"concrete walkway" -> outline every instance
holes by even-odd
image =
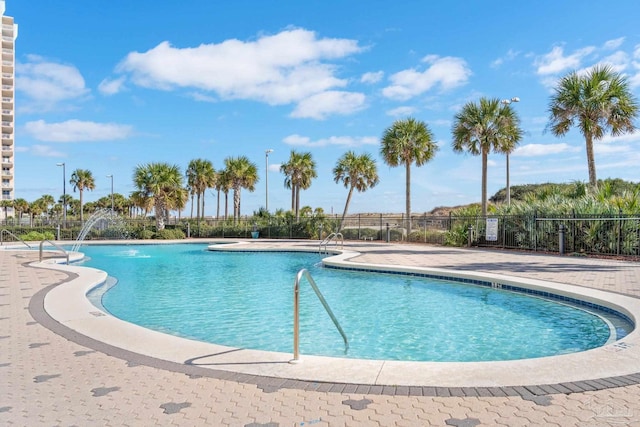
[[[37,321],[43,294],[53,286],[71,280],[68,273],[28,266],[36,255],[21,251],[0,251],[0,424],[21,426],[44,425],[67,426],[177,425],[282,426],[423,426],[530,425],[585,426],[640,426],[640,375],[618,384],[587,384],[579,391],[537,393],[533,390],[522,390],[516,395],[507,395],[500,389],[487,389],[483,394],[466,389],[449,389],[449,395],[424,395],[424,389],[398,388],[364,388],[345,384],[329,389],[321,383],[305,383],[304,387],[290,387],[284,382],[253,381],[237,377],[217,378],[172,370],[170,366],[140,364],[141,359],[134,356],[128,359],[110,354],[97,345],[81,345],[82,337],[64,338]],[[413,245],[360,244],[346,245],[362,253],[355,261],[386,264],[482,271],[572,284],[640,297],[640,264],[598,259],[548,256],[522,253],[444,248]],[[279,247],[283,243],[260,241],[263,246]]]

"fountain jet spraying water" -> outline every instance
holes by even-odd
[[[104,229],[111,228],[117,228],[121,230],[121,238],[125,238],[122,224],[122,220],[110,209],[104,208],[95,211],[89,218],[82,228],[72,248],[72,251],[77,252],[89,232],[94,228]]]

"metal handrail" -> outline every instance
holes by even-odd
[[[340,240],[340,249],[342,249],[344,244],[344,238],[342,234],[343,233],[336,233],[334,232],[330,234],[320,243],[319,248],[319,253],[323,253],[322,248],[324,244],[325,250],[324,249],[325,254],[327,252],[329,243],[335,238],[336,246],[337,248],[338,242],[338,237]]]
[[[297,274],[294,286],[294,326],[293,349],[293,360],[290,362],[295,362],[299,360],[299,292],[300,282],[303,276],[306,278],[336,327],[344,340],[345,348],[345,354],[348,350],[349,346],[347,337],[334,314],[333,313],[307,269],[301,269]]]
[[[21,242],[27,246],[28,248],[32,249],[32,247],[30,245],[10,231],[5,229],[4,229],[0,231],[0,245],[3,245],[3,235],[6,234],[7,234],[11,236],[15,239]]]
[[[43,258],[43,246],[45,242],[50,244],[63,253],[66,257],[66,264],[69,265],[69,253],[64,249],[55,243],[49,240],[44,240],[40,242],[39,247],[39,261],[42,262]]]

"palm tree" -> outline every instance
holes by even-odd
[[[80,211],[80,218],[83,222],[83,193],[85,189],[90,191],[95,189],[95,183],[94,179],[90,170],[76,169],[72,174],[69,182],[73,187],[74,193],[77,189],[79,191]]]
[[[346,216],[354,189],[359,192],[363,192],[370,188],[374,187],[379,181],[375,160],[368,154],[357,155],[352,151],[347,151],[338,161],[333,170],[334,179],[336,183],[342,181],[345,187],[349,189],[342,217],[338,229],[341,230]]]
[[[431,160],[437,151],[438,147],[435,142],[433,133],[424,122],[415,120],[414,118],[408,118],[404,120],[397,120],[388,128],[384,131],[381,143],[381,154],[384,160],[389,166],[394,167],[401,165],[405,165],[405,192],[406,202],[407,232],[411,232],[411,199],[410,195],[411,175],[411,164],[415,162],[416,166],[421,166]]]
[[[501,104],[500,100],[496,98],[490,99],[482,97],[478,103],[470,102],[464,105],[459,113],[455,115],[452,129],[453,139],[452,145],[455,152],[467,151],[473,155],[482,155],[482,215],[486,217],[487,209],[487,171],[488,155],[490,151],[501,153],[509,153],[522,138],[522,131],[520,127],[520,120],[514,109],[509,105]]]
[[[153,203],[156,220],[156,228],[158,232],[165,228],[165,218],[169,210],[178,206],[180,198],[185,194],[182,185],[182,175],[178,166],[165,163],[151,163],[136,167],[133,178],[134,184],[140,193],[131,194],[140,200],[152,199]]]
[[[632,133],[636,129],[633,122],[638,113],[638,104],[631,92],[626,78],[613,70],[608,66],[596,66],[583,75],[573,72],[562,78],[558,84],[549,104],[550,120],[548,127],[555,136],[564,136],[573,125],[577,126],[585,139],[589,179],[589,183],[592,189],[597,190],[597,182],[595,161],[593,149],[593,142],[603,138],[606,133],[610,132],[612,136],[616,136],[627,133]]]
[[[15,219],[21,220],[22,216],[23,213],[27,213],[29,208],[29,204],[25,199],[21,198],[18,198],[14,200],[13,206],[17,214]]]
[[[51,209],[54,204],[55,204],[55,200],[53,196],[48,194],[44,194],[41,198],[45,204],[46,208],[47,217],[49,217],[51,213]]]
[[[292,190],[292,209],[295,213],[296,220],[299,220],[300,212],[300,189],[309,189],[312,179],[317,177],[316,165],[310,152],[300,153],[292,150],[288,161],[280,166],[280,171],[285,174],[285,187]]]
[[[8,210],[9,208],[13,208],[14,204],[14,201],[12,200],[1,200],[0,203],[0,207],[3,208],[4,212],[4,220],[7,220],[8,216]]]
[[[196,195],[197,199],[197,218],[204,218],[204,196],[207,189],[213,187],[215,183],[216,173],[211,161],[203,159],[196,159],[190,161],[186,171],[187,183],[192,193]]]
[[[217,203],[216,218],[220,217],[219,213],[220,209],[220,192],[223,192],[225,198],[225,202],[224,209],[225,207],[224,216],[225,221],[228,216],[228,194],[231,189],[231,183],[229,179],[229,175],[225,169],[217,172],[216,177],[215,188],[217,192]]]
[[[234,222],[238,220],[240,216],[241,189],[244,188],[250,191],[255,191],[255,184],[259,181],[257,165],[251,162],[246,156],[235,157],[230,157],[225,159],[225,167],[228,178],[234,193],[233,197],[234,203]]]

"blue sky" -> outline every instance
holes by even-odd
[[[412,116],[428,124],[440,147],[433,161],[412,170],[412,212],[421,214],[438,206],[453,206],[481,201],[481,158],[451,150],[451,126],[454,115],[464,103],[486,97],[521,99],[514,106],[522,120],[524,138],[510,158],[511,184],[588,181],[584,142],[578,131],[559,139],[544,130],[548,120],[547,106],[557,79],[568,73],[605,62],[627,76],[634,96],[640,96],[640,4],[635,0],[616,1],[615,7],[591,0],[518,2],[508,1],[348,1],[320,0],[267,2],[242,0],[227,2],[204,0],[166,1],[6,0],[6,13],[20,26],[16,46],[16,197],[32,201],[44,194],[62,195],[62,169],[55,164],[64,161],[67,177],[77,168],[92,170],[97,185],[94,191],[85,193],[85,202],[109,195],[113,173],[114,191],[128,196],[134,189],[131,180],[135,166],[150,162],[169,162],[185,169],[190,159],[211,159],[215,168],[222,168],[225,157],[245,155],[258,165],[260,179],[254,192],[242,192],[242,215],[249,215],[265,204],[265,150],[270,149],[268,179],[269,209],[290,208],[290,195],[278,166],[287,160],[291,150],[311,152],[319,172],[310,189],[301,192],[301,204],[341,214],[348,190],[333,181],[332,170],[338,158],[348,150],[374,155],[381,183],[364,193],[354,193],[349,213],[404,211],[404,167],[387,167],[378,153],[381,133],[396,120]],[[598,141],[595,152],[598,178],[618,178],[640,182],[640,157],[637,149],[640,133]],[[489,157],[488,186],[489,196],[505,186],[505,157],[493,153]],[[210,190],[206,202],[207,214],[215,214],[216,195]]]

